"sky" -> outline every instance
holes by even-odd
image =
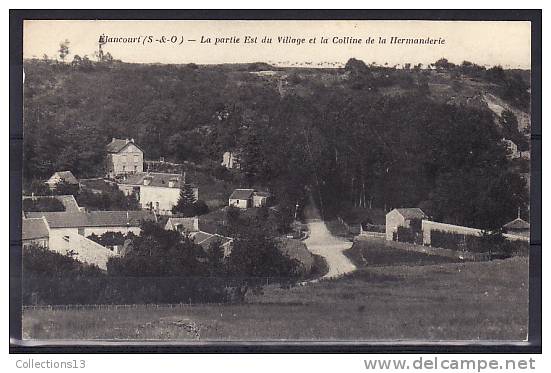
[[[327,67],[329,62],[342,65],[352,57],[371,63],[394,65],[422,63],[426,65],[444,57],[457,64],[465,60],[486,66],[501,65],[507,68],[530,68],[530,22],[522,21],[299,21],[232,21],[228,20],[206,21],[121,21],[103,21],[31,20],[24,22],[24,39],[23,48],[24,58],[42,58],[45,53],[51,58],[58,58],[59,43],[66,39],[70,41],[69,47],[70,53],[65,61],[72,61],[74,54],[92,56],[97,49],[100,36],[132,38],[140,42],[128,43],[107,43],[101,48],[123,62],[144,63],[187,63],[208,64],[266,62],[282,66],[291,66],[309,63],[314,67]],[[390,37],[407,38],[431,38],[437,40],[446,40],[444,44],[418,45],[390,44]],[[304,40],[302,44],[277,42],[277,36]],[[343,40],[347,38],[362,40],[361,44],[350,44],[333,42],[334,38]],[[214,44],[216,38],[241,38],[239,43],[232,42]],[[246,36],[257,38],[255,43],[244,43]],[[264,37],[272,39],[272,44],[262,43]],[[387,44],[379,43],[380,38],[387,39]],[[327,43],[321,44],[321,37],[327,38]],[[364,41],[372,37],[373,44]],[[166,43],[159,42],[164,35]],[[208,38],[212,43],[202,42]]]

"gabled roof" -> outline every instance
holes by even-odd
[[[118,153],[124,149],[127,145],[131,143],[135,145],[141,152],[141,148],[137,145],[135,144],[133,139],[122,139],[112,138],[112,141],[108,144],[106,146],[106,151],[109,153]]]
[[[223,236],[216,234],[212,234],[201,231],[194,233],[191,237],[194,241],[194,243],[200,245],[203,249],[208,250],[210,247],[210,243],[219,241],[221,246],[225,245],[231,242],[232,240],[231,238]]]
[[[419,208],[398,208],[394,210],[396,210],[406,219],[423,219],[427,218],[426,214]]]
[[[65,212],[79,212],[80,208],[73,195],[56,195],[52,196],[23,196],[23,200],[30,199],[36,199],[36,200],[44,198],[53,198],[61,202],[65,208]]]
[[[71,171],[59,171],[54,173],[50,179],[54,178],[56,176],[58,177],[65,182],[71,184],[78,184],[79,182],[77,178],[73,175]]]
[[[230,196],[229,199],[250,199],[252,196],[254,192],[254,189],[235,189]]]
[[[503,228],[508,229],[530,229],[530,224],[524,220],[520,218],[516,218],[516,219],[504,225]]]
[[[45,238],[49,237],[49,233],[48,228],[43,218],[37,218],[25,219],[25,217],[22,221],[22,239],[25,240],[37,239],[41,238]]]
[[[51,228],[68,228],[91,227],[108,227],[139,226],[142,220],[151,221],[156,221],[156,216],[148,211],[92,211],[90,212],[25,212],[26,218],[33,218],[44,217]]]
[[[146,178],[150,178],[150,182],[147,186],[162,187],[169,187],[169,182],[174,180],[174,184],[173,188],[180,188],[185,181],[183,175],[179,174],[166,173],[146,172],[137,172],[137,173],[126,175],[125,178],[118,181],[119,184],[132,185],[144,185],[143,181]]]

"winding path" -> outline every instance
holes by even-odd
[[[349,249],[353,243],[333,236],[327,228],[324,222],[319,217],[319,211],[311,204],[305,213],[309,230],[309,236],[304,242],[309,250],[314,254],[324,257],[328,266],[328,272],[322,278],[335,278],[356,270],[355,266],[343,253],[343,251]]]

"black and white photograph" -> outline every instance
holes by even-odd
[[[532,149],[532,27],[530,21],[342,20],[141,20],[28,19],[23,21],[22,134],[20,242],[21,268],[21,342],[77,343],[145,341],[185,343],[399,343],[525,343],[529,336],[530,266]]]

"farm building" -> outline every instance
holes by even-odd
[[[267,192],[256,191],[253,189],[235,189],[229,198],[229,206],[233,206],[238,208],[245,209],[252,207],[258,207],[267,206],[270,198],[271,198],[271,194]]]
[[[107,156],[106,157],[106,173],[109,178],[113,178],[118,175],[129,173],[143,172],[143,162],[144,158],[143,151],[134,143],[134,139],[122,139],[112,138],[112,140],[106,147]]]
[[[210,250],[211,244],[217,241],[224,250],[224,256],[228,256],[231,252],[231,246],[234,239],[217,234],[213,234],[201,231],[191,233],[191,238],[195,243],[195,244],[199,245],[206,251]]]
[[[36,245],[40,247],[49,248],[49,232],[47,224],[45,218],[41,218],[32,218],[26,219],[25,217],[22,221],[22,247],[26,247],[32,245]]]
[[[49,189],[54,190],[59,183],[64,183],[73,186],[78,189],[79,184],[79,180],[73,175],[71,171],[58,171],[53,174],[45,183],[51,188]]]
[[[246,209],[252,206],[252,198],[254,193],[254,189],[235,189],[232,193],[229,198],[229,206],[232,206],[243,209]]]
[[[144,172],[140,172],[130,175],[126,175],[118,182],[118,186],[121,191],[127,195],[135,194],[142,208],[151,210],[161,215],[172,215],[172,207],[176,205],[179,199],[181,188],[185,182],[185,176],[179,174]],[[198,187],[193,187],[195,199],[198,199]]]
[[[181,218],[170,217],[167,222],[165,226],[165,230],[175,230],[181,232],[191,232],[199,230],[199,223],[198,218],[189,217],[185,217]]]
[[[211,243],[218,241],[224,250],[224,255],[227,256],[231,251],[231,245],[234,239],[217,234],[210,233],[199,230],[199,220],[197,217],[191,218],[173,218],[169,218],[165,227],[166,230],[175,230],[181,233],[190,234],[190,238],[194,240],[194,242],[202,247],[205,251],[209,251]]]
[[[413,223],[418,225],[420,231],[421,225],[421,221],[428,218],[422,210],[418,208],[398,208],[392,210],[386,214],[386,226],[385,230],[386,236],[386,240],[393,241],[393,235],[398,232],[398,227],[411,228]]]
[[[139,235],[140,231],[140,224],[142,220],[156,221],[155,215],[145,211],[93,211],[89,212],[24,212],[24,218],[44,218],[47,224],[49,232],[49,243],[52,248],[69,246],[70,242],[70,238],[77,235],[86,237],[92,234],[101,235],[107,232],[119,232],[125,234],[129,232]]]
[[[530,237],[530,225],[531,224],[520,218],[520,212],[518,217],[512,221],[507,223],[503,227],[504,231],[508,234],[522,236],[526,237]]]
[[[156,220],[155,215],[145,211],[94,211],[92,212],[24,212],[23,217],[23,228],[22,235],[24,244],[37,243],[53,251],[63,254],[72,252],[77,260],[87,263],[96,265],[102,269],[106,269],[106,265],[109,258],[116,255],[115,252],[87,238],[92,234],[101,235],[107,232],[119,232],[125,234],[131,232],[137,235],[141,232],[140,225],[143,220]]]

